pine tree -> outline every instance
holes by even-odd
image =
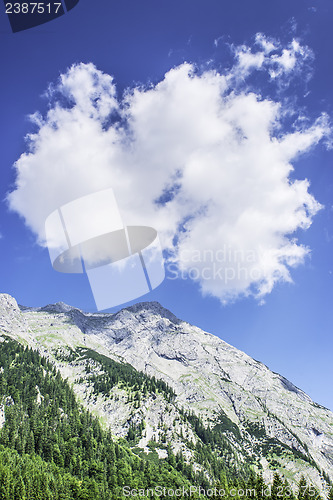
[[[29,454],[33,454],[35,451],[35,443],[33,431],[31,430],[28,435],[27,437],[25,449],[25,452]]]
[[[258,474],[255,485],[256,493],[258,500],[266,499],[265,490],[267,490],[267,486],[265,483],[261,474]]]
[[[173,467],[177,466],[176,465],[176,459],[171,447],[171,445],[172,444],[168,443],[167,448],[167,459],[169,464]]]
[[[22,476],[19,476],[16,481],[16,483],[14,489],[14,500],[26,500],[26,489],[23,481]]]
[[[274,474],[273,480],[273,484],[271,490],[271,500],[281,500],[283,497],[283,482],[280,476],[276,471]]]
[[[300,500],[311,500],[311,496],[309,494],[309,488],[306,481],[305,476],[304,478],[303,474],[299,482],[298,489],[297,499]]]

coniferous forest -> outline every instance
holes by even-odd
[[[102,428],[97,418],[93,416],[77,402],[73,390],[51,363],[30,348],[24,347],[9,338],[3,337],[0,347],[0,401],[3,411],[2,426],[0,432],[0,500],[103,500],[129,498],[131,489],[138,497],[167,498],[175,495],[182,496],[184,491],[189,492],[192,485],[192,499],[209,497],[219,499],[257,498],[310,500],[320,498],[315,489],[302,478],[297,492],[293,492],[288,484],[276,472],[272,486],[266,485],[261,476],[245,465],[235,468],[228,463],[227,443],[223,438],[223,430],[206,428],[197,416],[182,411],[182,416],[190,422],[199,438],[195,448],[197,462],[204,464],[209,473],[195,472],[191,464],[186,463],[181,453],[174,454],[169,444],[166,459],[151,458],[136,455],[129,446],[135,437],[136,429],[130,429],[127,439],[115,439],[109,431]],[[169,402],[174,398],[173,392],[167,385],[136,371],[128,365],[124,367],[106,358],[96,354],[106,367],[103,377],[99,381],[96,377],[92,380],[96,392],[109,390],[110,386],[127,376],[135,389],[141,388],[145,391],[162,391]],[[333,490],[329,499],[333,500]],[[212,452],[218,448],[220,453]]]

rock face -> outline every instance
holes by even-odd
[[[1,331],[9,333],[18,335],[27,333],[27,327],[24,323],[24,317],[20,314],[20,310],[15,299],[7,294],[0,294],[0,327]]]
[[[227,424],[223,431],[237,452],[240,460],[251,463],[262,472],[266,480],[272,480],[274,470],[278,470],[291,482],[297,482],[303,474],[323,492],[325,488],[325,477],[333,480],[333,414],[327,409],[315,403],[302,391],[282,376],[271,371],[263,364],[255,360],[211,334],[180,320],[156,302],[140,303],[122,310],[115,314],[90,314],[60,303],[37,309],[19,308],[14,299],[7,295],[0,295],[0,332],[30,344],[56,363],[63,375],[71,380],[81,400],[88,406],[100,414],[116,435],[122,435],[130,417],[128,411],[122,422],[122,398],[120,394],[112,402],[92,400],[88,385],[77,381],[84,371],[79,362],[70,363],[60,360],[55,353],[68,348],[87,347],[116,360],[128,363],[137,369],[168,383],[177,395],[172,407],[155,401],[156,411],[150,412],[151,404],[143,401],[133,418],[146,418],[150,434],[154,434],[154,418],[160,413],[161,419],[166,412],[177,413],[177,407],[192,410],[210,425],[221,421],[221,414]],[[174,441],[179,449],[182,443]]]

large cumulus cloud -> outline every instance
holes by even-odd
[[[86,194],[109,187],[113,187],[125,224],[149,224],[158,230],[168,259],[169,277],[187,276],[198,282],[203,294],[209,294],[226,302],[248,294],[262,298],[280,281],[291,281],[290,269],[302,263],[310,250],[296,242],[295,231],[309,227],[320,205],[309,192],[309,182],[305,179],[292,180],[290,174],[295,160],[329,134],[326,115],[321,115],[312,123],[301,119],[299,127],[284,127],[285,108],[277,99],[263,98],[259,91],[246,87],[246,78],[254,71],[266,71],[269,80],[280,80],[286,85],[288,75],[300,74],[303,60],[308,62],[311,52],[294,40],[286,47],[259,34],[256,39],[256,49],[244,46],[234,48],[235,64],[229,71],[198,70],[191,64],[185,63],[167,72],[162,81],[150,86],[129,89],[117,99],[116,87],[112,77],[100,71],[92,64],[75,64],[48,90],[50,108],[44,117],[37,112],[31,117],[38,130],[27,137],[27,150],[15,163],[17,175],[15,188],[8,196],[9,206],[24,217],[26,223],[36,235],[40,245],[45,245],[44,221],[51,212],[63,204]]]

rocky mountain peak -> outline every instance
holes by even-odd
[[[0,332],[3,332],[12,336],[15,338],[24,338],[26,341],[29,336],[29,333],[23,317],[19,306],[14,298],[8,294],[2,293],[0,296]]]
[[[8,294],[4,293],[0,293],[0,313],[3,313],[13,311],[19,313],[20,311],[19,307],[16,301],[13,297]]]
[[[160,303],[156,301],[150,302],[141,302],[133,305],[121,310],[119,313],[125,310],[130,312],[136,315],[138,314],[141,319],[152,315],[157,316],[168,319],[170,321],[175,324],[179,324],[183,322],[179,319],[172,313],[167,309],[163,307]]]
[[[38,308],[38,310],[52,313],[67,313],[71,311],[75,308],[63,302],[58,302],[53,304],[49,304],[40,308]]]

